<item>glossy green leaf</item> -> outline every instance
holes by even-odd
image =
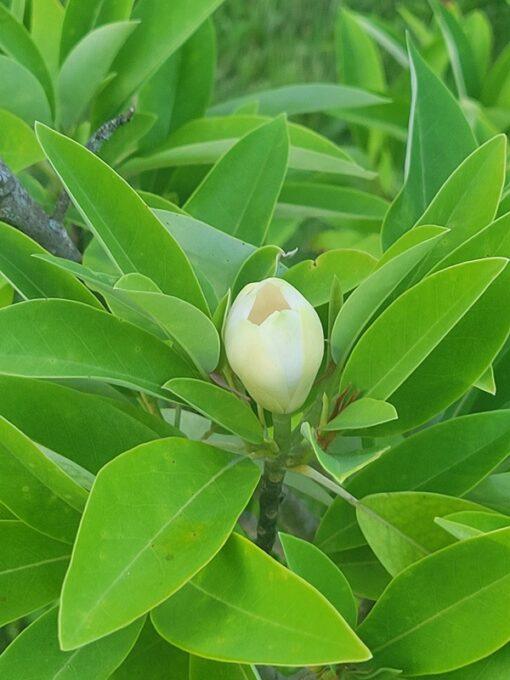
[[[485,511],[460,511],[441,517],[436,517],[435,522],[457,539],[462,540],[478,535],[510,526],[510,517],[503,515]]]
[[[57,540],[72,543],[76,532],[82,510],[88,494],[80,487],[18,429],[0,416],[0,465],[1,469],[0,482],[0,501],[17,517],[33,528]]]
[[[284,184],[278,200],[277,215],[281,217],[315,218],[327,221],[331,219],[335,221],[342,220],[347,220],[363,227],[378,227],[381,223],[389,204],[380,197],[370,193],[329,184],[289,181]]]
[[[438,240],[444,238],[445,232],[435,227],[419,227],[403,236],[387,251],[386,255],[398,248],[401,241],[405,241],[407,246],[411,234],[415,237],[426,237],[416,243],[409,243],[409,247],[400,252],[396,251],[394,256],[389,261],[381,258],[374,272],[363,281],[353,292],[342,307],[336,319],[331,336],[332,356],[337,363],[343,363],[356,340],[364,328],[374,317],[405,277],[436,244]]]
[[[362,429],[377,425],[398,418],[398,414],[393,406],[387,402],[370,398],[361,398],[351,403],[329,422],[323,429],[330,431]]]
[[[288,567],[323,594],[330,603],[334,605],[337,610],[351,627],[355,627],[357,622],[357,605],[348,582],[338,567],[323,553],[314,545],[292,535],[280,533],[279,537],[283,547]]]
[[[214,384],[195,379],[177,378],[166,383],[164,387],[195,408],[206,417],[212,420],[233,433],[254,444],[260,444],[263,440],[263,434],[260,422],[248,405],[233,393]]]
[[[28,125],[33,125],[36,120],[48,123],[52,121],[52,113],[43,87],[30,70],[15,60],[3,55],[0,58],[0,108],[8,111],[25,121]],[[30,97],[26,97],[26,93],[30,93]]]
[[[357,517],[361,529],[368,543],[384,567],[394,576],[413,563],[454,542],[453,538],[435,523],[436,518],[456,512],[481,509],[474,504],[462,499],[436,494],[411,491],[370,495],[362,499],[356,509]]]
[[[469,493],[469,498],[475,502],[477,502],[504,514],[510,514],[510,496],[509,492],[510,486],[510,472],[500,472],[502,473],[493,474],[483,480],[473,489]]]
[[[31,17],[30,32],[33,40],[45,60],[49,70],[53,75],[58,69],[61,35],[64,16],[64,8],[59,0],[38,0],[38,2],[32,3],[31,10]]]
[[[200,371],[205,374],[212,372],[218,364],[220,349],[220,340],[217,332],[210,318],[191,304],[178,298],[160,293],[134,289],[117,293],[122,297],[131,302],[151,318],[163,331],[166,336],[176,342],[188,355]]]
[[[165,436],[177,435],[178,431],[171,425],[133,406],[129,402],[88,393],[52,382],[7,376],[0,376],[0,414],[37,443],[70,459],[94,474],[105,464],[119,454],[140,444]],[[61,414],[65,412],[65,427]]]
[[[184,210],[195,218],[256,245],[263,243],[286,172],[289,146],[286,122],[284,116],[278,118],[257,128],[245,136],[218,161],[184,206]]]
[[[33,300],[0,310],[0,374],[25,377],[66,378],[84,378],[102,380],[164,396],[160,386],[171,377],[192,376],[194,370],[170,348],[149,334],[106,313],[80,303],[63,300]]]
[[[382,235],[383,246],[386,250],[394,241],[410,228],[423,213],[445,180],[466,157],[474,150],[476,143],[468,123],[459,105],[445,86],[432,71],[410,41],[409,48],[412,88],[410,131],[407,148],[404,186],[388,212],[383,226]],[[437,119],[437,110],[441,110],[441,125],[434,124]]]
[[[44,606],[58,598],[62,582],[67,568],[71,550],[70,545],[50,539],[19,521],[0,520],[0,537],[2,548],[0,555],[0,587],[2,594],[0,605],[0,624],[4,625]],[[0,670],[2,661],[0,656]]]
[[[192,121],[175,132],[159,147],[147,155],[131,159],[122,167],[122,172],[128,176],[145,170],[194,165],[212,165],[236,144],[238,140],[250,132],[270,121],[268,117],[247,114],[233,116],[204,118]],[[372,178],[374,174],[358,165],[346,152],[325,137],[299,125],[288,124],[290,143],[288,163],[290,168],[297,170],[304,170],[367,178]]]
[[[125,44],[113,63],[112,70],[118,75],[104,91],[98,104],[96,118],[101,121],[108,119],[118,111],[135,91],[188,39],[220,4],[223,0],[189,0],[185,3],[161,3],[156,0],[139,0],[134,7],[132,19],[140,21],[140,26]]]
[[[59,648],[57,629],[58,609],[54,608],[45,613],[21,633],[0,657],[0,672],[4,678],[32,678],[35,668],[38,680],[72,680],[78,677],[84,680],[106,680],[128,654],[139,635],[143,620],[139,620],[116,634],[72,652],[64,652]]]
[[[397,667],[412,675],[440,673],[471,663],[492,653],[506,643],[510,637],[510,621],[505,613],[510,603],[510,575],[508,571],[508,562],[510,558],[510,529],[504,529],[453,545],[426,558],[407,569],[393,581],[359,629],[359,633],[372,650],[375,665]],[[446,645],[430,645],[431,640],[449,640]]]
[[[440,240],[418,269],[418,277],[433,268],[444,268],[449,261],[448,255],[476,234],[494,219],[500,199],[505,177],[506,139],[505,135],[498,135],[481,146],[465,159],[446,181],[418,221],[418,225],[435,224],[448,227],[451,231]]]
[[[464,263],[441,271],[429,277],[407,291],[388,307],[360,339],[349,359],[342,375],[340,389],[351,388],[359,390],[366,396],[386,400],[426,358],[468,311],[506,266],[507,260],[502,258],[493,258]],[[396,328],[404,329],[403,333],[394,334]]]
[[[510,645],[506,645],[489,656],[477,662],[443,674],[429,676],[427,680],[481,680],[485,678],[492,680],[507,680],[510,672]]]
[[[138,677],[144,680],[168,680],[169,668],[172,672],[172,680],[189,680],[189,674],[190,658],[188,654],[171,645],[157,634],[148,617],[136,643],[130,653],[120,667],[110,676],[111,680],[133,680]]]
[[[371,654],[329,602],[311,586],[278,563],[248,540],[234,534],[216,557],[193,579],[153,612],[152,617],[155,627],[161,635],[177,646],[207,658],[232,662],[298,666],[367,660]],[[189,615],[191,610],[201,623],[199,630]]]
[[[357,16],[341,6],[336,23],[335,41],[337,64],[337,69],[341,82],[348,85],[361,87],[377,92],[382,92],[385,88],[385,76],[381,58],[378,48],[359,20]]]
[[[262,115],[276,116],[282,113],[289,115],[326,111],[337,108],[347,109],[370,106],[386,101],[382,97],[358,88],[324,83],[311,83],[307,84],[290,85],[263,91],[255,92],[215,105],[210,109],[210,113],[215,116],[221,116],[231,114],[242,105],[247,102],[255,101],[259,102],[259,110]]]
[[[47,99],[51,107],[53,107],[54,99],[52,80],[44,60],[28,31],[23,24],[14,17],[12,13],[8,11],[4,5],[0,3],[0,46],[3,52],[30,71],[43,88]]]
[[[62,65],[59,73],[57,89],[58,93],[60,122],[64,129],[70,129],[79,122],[92,99],[101,88],[116,55],[129,36],[137,26],[136,22],[125,21],[104,25],[87,34],[70,51]]]
[[[205,311],[206,304],[194,272],[181,249],[134,190],[108,166],[90,151],[73,141],[43,126],[37,125],[38,138],[47,155],[80,211],[83,217],[113,261],[123,273],[138,272],[146,275],[153,279],[163,292],[184,299]],[[174,276],[177,270],[180,276]]]
[[[389,449],[346,482],[347,490],[358,498],[374,493],[405,491],[434,492],[454,496],[464,495],[508,457],[510,450],[510,411],[495,411],[459,417],[437,424],[407,438]],[[365,543],[358,527],[354,509],[338,497],[322,519],[316,537],[317,545],[329,554],[335,551],[357,547]],[[483,499],[473,498],[472,500],[485,504]]]
[[[41,259],[33,257],[34,254],[42,254],[47,253],[41,246],[17,229],[6,224],[0,222],[0,271],[10,282],[24,299],[45,298],[61,298],[82,302],[102,310],[101,304],[91,292],[70,274],[58,269]]]
[[[38,143],[33,131],[21,118],[6,110],[0,109],[0,156],[12,171],[16,173],[40,161],[44,158],[44,154]]]
[[[322,254],[315,260],[305,260],[293,266],[282,277],[299,290],[313,306],[317,306],[328,303],[332,284],[335,277],[338,279],[342,292],[347,293],[358,285],[371,274],[377,264],[374,257],[363,251],[344,249],[335,249]]]
[[[170,438],[144,444],[123,454],[105,466],[96,478],[77,538],[62,594],[60,629],[60,641],[64,649],[72,649],[88,643],[123,627],[161,602],[177,590],[211,559],[224,543],[249,499],[258,481],[260,471],[251,461],[207,445],[178,438]],[[92,573],[89,568],[91,552],[98,554],[99,559]],[[132,528],[126,532],[126,521]],[[104,618],[105,608],[110,614]]]

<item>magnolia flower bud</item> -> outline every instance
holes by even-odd
[[[305,298],[291,285],[282,279],[270,278],[260,282],[248,284],[239,294],[233,304],[226,320],[224,336],[227,358],[232,368],[241,380],[250,394],[263,408],[278,414],[290,413],[302,406],[309,393],[320,366],[324,350],[324,337],[321,323],[315,310]]]

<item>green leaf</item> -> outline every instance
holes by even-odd
[[[330,556],[334,562],[342,571],[347,578],[355,594],[361,598],[366,598],[374,601],[378,599],[391,580],[390,575],[382,566],[369,547],[366,545],[353,549],[334,553]]]
[[[0,59],[0,108],[8,111],[25,121],[28,125],[33,125],[36,120],[50,123],[52,119],[52,113],[43,87],[29,69],[13,59],[2,55]],[[25,96],[30,92],[30,97]]]
[[[160,634],[177,646],[204,657],[223,661],[297,666],[359,661],[370,659],[370,653],[329,602],[311,586],[278,563],[248,540],[234,534],[221,551],[199,574],[152,613],[153,623]],[[195,620],[200,620],[200,629],[194,624]],[[190,611],[195,612],[192,621]]]
[[[120,667],[110,676],[111,680],[134,680],[138,678],[145,680],[168,680],[169,668],[172,673],[172,680],[190,680],[189,675],[190,658],[188,654],[174,647],[160,637],[154,629],[148,617],[136,643],[130,653]]]
[[[450,9],[435,0],[430,0],[433,10],[442,32],[449,55],[459,98],[468,97],[478,98],[481,85],[480,75],[476,61],[476,54],[471,45],[461,23]]]
[[[344,409],[323,428],[327,431],[350,430],[362,429],[377,425],[398,418],[398,414],[393,406],[387,402],[370,398],[360,398],[349,405]]]
[[[34,254],[46,254],[45,249],[16,228],[0,222],[0,271],[10,282],[24,299],[49,298],[61,298],[82,302],[97,308],[102,309],[100,302],[88,289],[70,274],[54,267],[41,259],[33,257]]]
[[[332,355],[336,363],[343,363],[363,329],[375,316],[409,272],[416,266],[446,233],[438,227],[417,227],[401,237],[392,247],[379,262],[376,268],[353,292],[342,307],[335,321],[331,337]],[[409,243],[411,234],[415,237],[424,238],[416,243]],[[402,252],[398,252],[401,242],[405,242],[406,246]],[[391,259],[385,259],[391,252],[395,253]]]
[[[502,472],[497,474],[493,474],[483,480],[473,489],[469,493],[469,498],[475,502],[477,502],[504,514],[510,514],[510,496],[509,492],[510,486],[510,472]]]
[[[258,249],[243,262],[237,274],[231,290],[232,292],[231,296],[234,300],[241,290],[249,283],[260,281],[264,279],[274,277],[277,272],[280,259],[284,253],[280,247],[272,245],[267,245]]]
[[[70,555],[71,549],[69,545],[50,539],[19,521],[0,520],[0,537],[2,548],[0,560],[0,587],[2,594],[0,605],[0,625],[4,625],[44,606],[58,598]],[[2,662],[0,656],[0,670]]]
[[[357,16],[343,7],[341,7],[337,18],[335,34],[335,40],[337,63],[337,69],[341,82],[348,85],[361,87],[372,91],[381,92],[385,90],[385,75],[379,50]]]
[[[217,331],[209,317],[189,303],[178,298],[160,293],[140,290],[123,290],[116,284],[117,295],[131,302],[143,312],[148,315],[163,331],[165,336],[176,342],[188,355],[203,374],[207,374],[213,371],[218,363],[220,351],[220,340]]]
[[[456,544],[424,559],[406,570],[392,582],[359,629],[360,635],[372,650],[376,667],[387,666],[396,667],[411,675],[441,673],[473,662],[494,652],[510,639],[510,620],[505,614],[510,604],[510,576],[508,570],[510,555],[510,529],[504,529]],[[430,640],[449,640],[446,645],[431,645]]]
[[[435,523],[436,518],[456,512],[481,509],[474,504],[462,499],[436,494],[412,491],[404,492],[376,494],[365,497],[356,507],[357,518],[361,529],[368,543],[384,567],[394,576],[413,563],[438,550],[454,542],[452,537]]]
[[[44,150],[86,222],[110,257],[122,273],[138,272],[151,277],[163,292],[184,299],[206,312],[207,307],[195,274],[181,249],[134,190],[106,164],[86,148],[42,125],[37,125],[38,138]]]
[[[3,161],[8,165],[12,172],[16,173],[44,159],[44,155],[31,128],[20,118],[9,111],[0,109],[0,155]]]
[[[214,384],[194,379],[179,378],[168,381],[163,387],[169,390],[204,415],[231,432],[254,444],[261,444],[263,440],[263,434],[261,425],[258,419],[247,404],[234,394]]]
[[[78,534],[71,562],[62,593],[60,636],[62,648],[69,650],[88,643],[123,627],[169,597],[207,563],[223,545],[252,494],[259,478],[258,468],[250,461],[207,445],[178,438],[170,438],[144,444],[123,454],[105,466],[96,478]],[[94,570],[90,570],[90,553],[98,554],[99,558]],[[104,618],[105,608],[110,614]]]
[[[149,113],[135,113],[127,125],[117,128],[114,135],[105,141],[98,154],[108,165],[115,167],[119,165],[138,150],[142,140],[153,127],[156,121],[155,115]],[[139,194],[150,207],[157,207],[150,205],[148,199],[154,195],[139,191]],[[165,205],[160,207],[165,207],[167,203],[166,199],[161,199]]]
[[[52,80],[44,60],[42,56],[22,22],[17,20],[13,15],[4,5],[0,3],[0,46],[3,52],[8,55],[34,75],[44,90],[47,99],[52,109],[54,105],[54,97]]]
[[[287,170],[288,150],[289,143],[285,117],[279,117],[274,120],[261,126],[250,132],[232,147],[215,165],[184,206],[184,210],[194,217],[219,229],[256,245],[262,244]]]
[[[129,38],[113,63],[112,70],[118,74],[102,94],[97,104],[96,118],[101,122],[116,114],[128,99],[199,27],[220,4],[223,0],[189,0],[185,3],[161,3],[156,0],[139,0],[136,4],[131,18],[140,21],[140,25],[136,32]]]
[[[121,168],[124,175],[132,175],[147,170],[178,166],[201,165],[212,165],[236,144],[238,140],[257,128],[269,122],[271,118],[255,115],[237,115],[233,116],[204,118],[192,121],[173,133],[162,145],[147,155],[131,159]],[[299,125],[288,123],[290,143],[288,168],[360,177],[368,179],[374,177],[373,173],[356,164],[350,156],[327,138]]]
[[[383,453],[345,483],[347,490],[357,498],[381,492],[414,491],[439,493],[454,496],[464,495],[508,457],[510,450],[510,411],[495,411],[459,417],[437,424],[407,438]],[[338,497],[322,519],[316,537],[317,545],[329,554],[333,552],[363,545],[364,539],[358,527],[354,509]],[[473,498],[472,500],[485,504],[483,499]]]
[[[417,279],[432,269],[443,268],[451,263],[449,255],[478,233],[495,218],[505,178],[506,150],[506,135],[498,135],[479,147],[461,163],[445,182],[418,221],[417,225],[435,224],[448,227],[451,231],[437,243],[433,251],[427,256],[418,270]]]
[[[125,21],[102,26],[84,36],[72,49],[67,56],[61,67],[58,78],[58,95],[60,122],[64,129],[71,129],[80,121],[93,98],[100,90],[105,79],[109,74],[111,65],[116,55],[129,36],[137,26],[136,22]]]
[[[351,627],[355,627],[357,622],[357,605],[348,582],[338,567],[323,553],[314,545],[292,535],[280,533],[279,536],[284,552],[288,567],[295,573],[316,588],[333,605]]]
[[[207,678],[214,678],[214,680],[260,680],[260,676],[254,666],[245,666],[237,664],[217,662],[195,656],[190,656],[189,680],[204,680]]]
[[[31,4],[31,25],[30,30],[33,41],[38,48],[46,63],[51,74],[57,73],[59,62],[59,55],[62,27],[64,16],[64,8],[59,0],[37,0],[39,1]]]
[[[364,334],[352,352],[342,376],[340,390],[348,388],[359,390],[366,396],[385,400],[393,394],[397,389],[441,342],[475,303],[506,266],[507,260],[502,258],[493,258],[464,263],[441,271],[425,279],[399,297],[374,323]],[[395,334],[395,328],[405,329],[404,333]]]
[[[475,149],[476,143],[468,123],[459,105],[447,88],[432,71],[420,55],[410,40],[409,49],[412,88],[412,96],[410,130],[407,148],[404,187],[388,211],[382,230],[382,241],[385,250],[413,224],[423,213],[443,183],[459,164]],[[441,113],[441,125],[436,125],[438,109]]]
[[[33,528],[57,540],[72,543],[75,535],[87,495],[84,489],[80,487],[18,429],[0,416],[0,469],[0,501],[17,517]]]
[[[30,678],[36,671],[38,680],[72,680],[76,678],[106,680],[128,654],[139,635],[143,620],[137,621],[130,626],[115,634],[91,645],[85,646],[72,653],[63,651],[59,648],[57,629],[58,610],[54,607],[35,621],[19,635],[0,657],[0,672],[4,678]]]
[[[289,85],[273,89],[255,92],[215,105],[209,111],[210,115],[218,116],[229,115],[245,103],[255,101],[259,102],[259,110],[262,115],[275,116],[284,113],[290,116],[307,113],[322,112],[337,108],[347,109],[370,106],[384,102],[385,98],[379,96],[358,88],[324,83],[311,83],[307,84]]]
[[[94,474],[105,464],[119,454],[138,445],[161,437],[180,434],[173,426],[123,401],[85,392],[51,382],[8,376],[0,376],[0,414],[37,443],[70,459]],[[65,413],[65,428],[62,421],[62,413]]]
[[[486,511],[459,511],[442,517],[436,517],[435,522],[453,536],[461,540],[492,531],[510,526],[510,517]]]
[[[376,265],[376,259],[368,253],[359,250],[341,249],[335,249],[322,254],[315,260],[305,260],[298,263],[285,272],[283,278],[299,290],[313,306],[319,306],[328,302],[333,281],[335,277],[339,280],[340,287],[343,293],[347,293],[358,285],[371,274]]]
[[[510,645],[506,645],[488,657],[468,666],[464,666],[456,670],[442,674],[429,676],[428,680],[481,680],[483,677],[491,680],[507,680],[510,672]]]
[[[153,336],[126,322],[121,321],[109,314],[79,303],[65,300],[32,300],[0,310],[0,374],[28,377],[97,379],[145,391],[156,395],[166,397],[160,386],[171,377],[192,376],[194,372],[175,352]]]
[[[316,218],[326,221],[333,220],[334,224],[338,224],[338,220],[347,220],[357,226],[370,227],[379,227],[388,207],[387,202],[380,197],[370,193],[339,186],[319,183],[289,181],[284,184],[278,200],[277,213],[278,217],[299,218]]]
[[[474,383],[474,387],[495,396],[497,390],[493,366],[491,364],[487,369],[483,375]]]

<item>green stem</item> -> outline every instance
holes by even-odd
[[[293,471],[308,477],[329,489],[355,507],[359,504],[359,500],[353,496],[348,491],[325,476],[313,468],[307,465],[302,465],[292,469]]]
[[[283,467],[275,460],[266,460],[264,464],[264,469],[261,484],[261,488],[259,500],[259,506],[260,510],[257,528],[257,545],[267,553],[271,553],[277,535],[278,515],[279,508],[282,498],[282,490],[285,471]]]
[[[180,429],[181,424],[182,408],[180,405],[176,405],[175,409],[174,420],[174,426],[179,429]]]
[[[292,432],[291,425],[291,416],[286,414],[276,414],[272,413],[274,433],[273,432],[273,437],[281,453],[284,454],[289,451],[291,444],[291,436]]]

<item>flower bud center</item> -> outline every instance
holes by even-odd
[[[248,317],[248,320],[255,325],[260,325],[273,313],[277,311],[290,310],[290,306],[286,300],[278,287],[270,283],[266,283],[257,293],[254,304]]]

